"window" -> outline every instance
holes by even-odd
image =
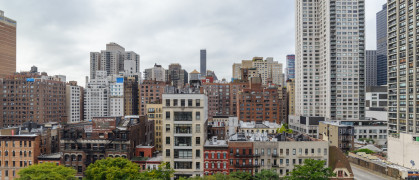
[[[166,120],[170,120],[170,111],[167,111],[166,114]]]
[[[200,133],[201,127],[200,129],[200,124],[196,124],[196,133]]]
[[[166,157],[170,157],[170,149],[166,149]]]
[[[208,159],[208,153],[205,153],[205,159]]]
[[[191,107],[192,105],[192,99],[188,99],[188,106]]]
[[[196,150],[196,157],[200,157],[200,150]]]
[[[268,156],[271,155],[271,149],[269,147],[267,150],[267,154]]]
[[[173,101],[173,106],[178,106],[178,101],[179,100],[175,99]]]
[[[192,149],[175,149],[174,152],[174,158],[186,159],[190,159],[194,158],[192,156]]]
[[[200,99],[196,99],[195,102],[196,100],[196,106],[199,107],[200,107]]]
[[[296,149],[293,149],[292,152],[293,155],[296,155]]]
[[[170,99],[166,99],[166,106],[170,106]]]
[[[214,158],[214,154],[213,152],[211,158],[214,159],[215,157]]]
[[[221,159],[221,154],[219,153],[217,153],[217,159]]]
[[[200,137],[196,137],[196,145],[200,145]]]
[[[223,153],[223,159],[227,159],[226,158],[227,153]]]
[[[170,124],[166,124],[166,132],[170,132]]]
[[[200,167],[200,162],[196,162],[196,169],[198,169],[199,171]]]
[[[196,120],[200,120],[200,112],[198,110],[196,113]]]
[[[327,148],[324,148],[324,155],[327,155]]]
[[[181,99],[181,107],[185,107],[185,99]]]
[[[170,144],[170,137],[166,137],[166,144]]]

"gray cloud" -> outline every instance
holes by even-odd
[[[199,69],[199,49],[207,48],[207,68],[215,71],[219,78],[226,77],[228,80],[231,76],[231,65],[244,59],[249,59],[255,56],[272,57],[285,64],[285,56],[294,52],[294,0],[266,0],[262,1],[242,0],[214,0],[210,1],[198,0],[167,0],[147,1],[127,0],[123,1],[109,0],[95,0],[91,1],[79,0],[70,1],[60,0],[53,1],[41,0],[35,1],[15,0],[0,2],[0,6],[7,16],[18,21],[18,65],[18,70],[27,70],[33,65],[38,66],[41,71],[45,71],[51,74],[66,74],[68,80],[76,80],[84,86],[84,77],[89,74],[89,52],[103,50],[107,42],[116,42],[128,49],[141,54],[141,69],[152,67],[155,62],[167,67],[171,63],[179,63],[190,72],[194,69]],[[366,5],[367,11],[367,49],[375,49],[375,14],[386,0],[367,0]]]

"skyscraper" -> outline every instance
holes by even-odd
[[[0,10],[0,78],[4,78],[5,76],[10,75],[16,72],[16,28],[17,24],[16,21],[4,16],[4,12]]]
[[[290,79],[294,79],[295,77],[295,55],[293,54],[291,54],[286,56],[286,80]]]
[[[418,37],[419,28],[417,16],[419,12],[419,5],[417,1],[397,0],[388,0],[388,23],[387,31],[388,35],[388,51],[388,94],[388,131],[389,135],[388,140],[388,160],[394,163],[407,167],[416,169],[415,163],[419,163],[419,158],[417,154],[419,146],[415,141],[419,141],[419,81],[418,72],[419,66],[418,62],[419,58]]]
[[[376,14],[376,30],[377,36],[376,34],[377,42],[377,85],[387,85],[387,4],[383,4],[383,9]]]
[[[107,76],[112,75],[118,75],[122,72],[128,75],[136,75],[140,76],[140,56],[136,53],[132,51],[125,51],[125,48],[116,43],[113,42],[106,44],[106,50],[102,50],[101,52],[90,52],[90,78],[95,79],[96,71],[106,71]]]
[[[201,77],[205,77],[206,75],[207,70],[206,67],[206,49],[201,49],[200,52],[200,67]]]
[[[377,86],[377,55],[376,50],[366,50],[365,61],[365,86]]]
[[[295,96],[296,100],[295,109],[297,116],[306,116],[325,117],[326,120],[335,120],[364,119],[364,56],[365,44],[364,40],[365,18],[364,11],[365,5],[364,0],[313,1],[311,0],[304,1],[300,0],[296,0],[296,61]]]

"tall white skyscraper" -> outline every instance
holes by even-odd
[[[295,83],[296,115],[301,116],[313,116],[324,117],[328,120],[364,119],[364,55],[365,47],[364,36],[365,20],[364,11],[365,7],[364,0],[296,0],[296,54],[295,68],[296,72]]]

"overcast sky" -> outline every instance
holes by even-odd
[[[89,52],[104,50],[107,42],[115,42],[123,46],[126,50],[137,52],[141,57],[141,70],[152,67],[156,63],[160,64],[167,69],[170,63],[179,63],[189,72],[196,68],[199,72],[199,51],[202,47],[207,49],[207,69],[214,70],[219,79],[224,78],[231,79],[232,63],[257,56],[272,57],[285,65],[285,55],[294,53],[294,0],[126,0],[122,1],[102,0],[10,0],[0,1],[0,10],[4,11],[6,16],[17,21],[17,71],[29,70],[32,65],[38,66],[39,71],[45,71],[51,75],[62,74],[67,76],[67,80],[77,80],[84,87],[84,77],[89,74]],[[366,29],[367,49],[375,49],[375,15],[382,7],[386,0],[366,0]]]

